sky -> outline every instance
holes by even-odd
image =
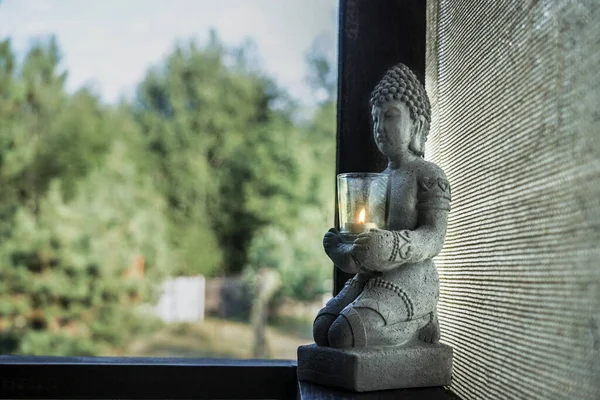
[[[148,68],[156,64],[170,52],[176,40],[195,38],[202,44],[206,42],[210,28],[215,28],[220,39],[227,45],[236,46],[248,38],[255,42],[264,70],[292,95],[303,103],[311,103],[313,99],[305,79],[307,72],[305,56],[316,37],[323,39],[321,45],[334,62],[336,58],[337,0],[73,0],[0,0],[0,40],[10,36],[14,50],[21,54],[25,52],[33,39],[55,34],[63,56],[63,65],[69,72],[67,86],[70,91],[89,84],[108,102],[116,102],[120,95],[129,96]]]

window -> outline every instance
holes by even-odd
[[[334,189],[328,182],[335,169],[336,0],[299,2],[289,5],[271,0],[250,3],[243,0],[211,1],[179,0],[171,3],[139,1],[89,4],[65,1],[53,3],[6,0],[0,5],[0,70],[1,78],[0,173],[1,179],[0,220],[0,352],[9,354],[67,356],[137,356],[295,359],[297,345],[310,343],[312,319],[331,290],[331,270],[323,259],[319,237],[332,224]]]
[[[382,161],[369,141],[370,121],[366,106],[370,91],[385,69],[401,60],[425,80],[435,112],[426,155],[442,165],[453,184],[453,202],[445,251],[437,259],[443,289],[439,306],[443,340],[454,346],[454,377],[450,390],[431,389],[425,395],[442,398],[458,395],[465,399],[562,398],[595,399],[600,392],[598,317],[600,306],[597,254],[599,207],[597,118],[599,9],[593,2],[491,1],[474,6],[472,2],[457,0],[428,1],[414,0],[341,0],[340,5],[340,42],[337,172],[382,170]],[[297,386],[294,361],[232,361],[201,359],[141,359],[111,358],[79,359],[0,356],[0,397],[5,398],[174,398],[296,398]],[[347,278],[336,271],[335,288],[339,290]],[[402,393],[403,398],[422,397],[424,392],[410,391]],[[316,393],[300,389],[301,396]]]
[[[5,398],[270,398],[292,399],[297,395],[297,384],[295,374],[295,361],[236,361],[205,359],[173,359],[89,358],[0,356],[0,397]],[[356,142],[364,139],[361,131],[369,130],[368,114],[360,103],[387,64],[402,60],[422,74],[424,70],[424,48],[425,7],[421,1],[402,3],[395,1],[381,1],[376,4],[365,1],[341,1],[340,16],[343,28],[340,35],[342,55],[340,59],[341,92],[357,100],[341,104],[339,118],[338,171],[351,168],[370,170],[379,167],[373,153],[369,158],[354,159]],[[413,42],[410,50],[398,43],[394,36],[400,33],[407,34]],[[435,393],[438,398],[445,398],[444,390],[415,390],[415,396]],[[360,115],[358,122],[362,129],[350,130],[354,115]],[[312,393],[310,388],[304,388],[303,398]],[[378,41],[382,46],[373,48],[372,41]],[[360,56],[365,54],[374,57],[372,61]],[[407,24],[397,24],[403,18]],[[410,396],[409,392],[403,391],[403,395]]]

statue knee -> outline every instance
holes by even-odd
[[[328,336],[328,332],[337,315],[329,314],[318,314],[313,324],[313,336],[315,343],[319,346],[329,346]]]
[[[337,348],[362,347],[367,346],[368,334],[366,327],[369,325],[371,334],[378,332],[378,328],[385,326],[385,321],[379,313],[371,309],[365,308],[346,307],[331,325],[328,334],[329,346]]]
[[[332,324],[328,332],[328,341],[330,346],[336,348],[348,348],[354,346],[354,338],[353,334],[352,329],[346,317],[339,315]]]

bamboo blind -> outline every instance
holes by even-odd
[[[454,375],[451,389],[464,399],[600,399],[600,1],[498,0],[429,0],[426,84],[433,106],[433,118],[426,156],[443,167],[451,183],[453,201],[445,247],[436,262],[441,278],[440,318],[442,326],[442,341],[454,347]]]

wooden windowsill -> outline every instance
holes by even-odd
[[[0,356],[0,398],[5,399],[165,399],[297,399],[296,361],[172,358],[52,357],[18,356]]]

